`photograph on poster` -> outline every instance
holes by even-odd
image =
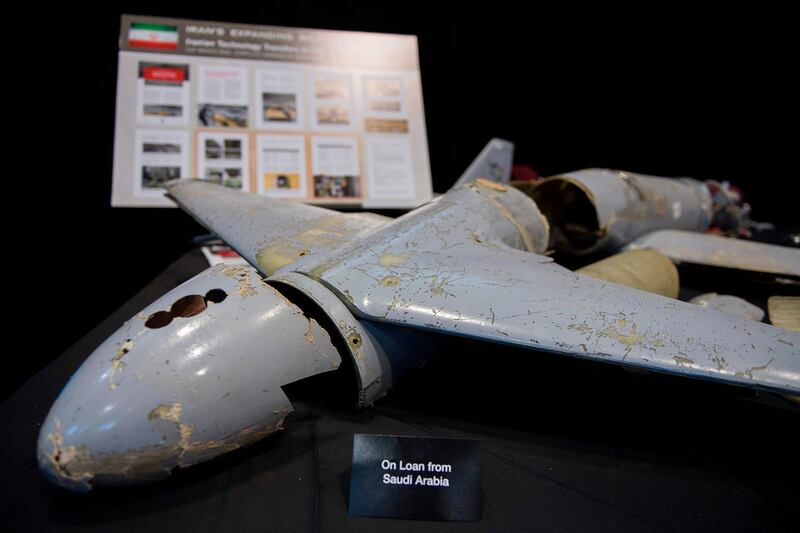
[[[225,186],[238,189],[249,190],[248,177],[249,160],[248,155],[248,134],[242,133],[211,131],[200,131],[197,136],[197,168],[204,178],[212,180]]]
[[[292,94],[270,93],[262,93],[262,100],[263,120],[267,122],[295,122],[297,119],[297,100],[296,95]]]
[[[398,113],[402,111],[402,103],[398,100],[370,100],[368,106],[368,110],[372,112],[377,112]]]
[[[142,188],[147,189],[161,189],[165,183],[171,180],[181,178],[181,171],[180,167],[148,166],[142,166]]]
[[[329,104],[318,104],[317,111],[317,120],[318,124],[346,125],[350,124],[350,119],[349,110],[346,106],[336,103],[331,103]]]
[[[266,189],[298,190],[300,189],[301,178],[299,173],[285,173],[281,174],[267,173],[264,176],[264,185]]]
[[[239,139],[224,139],[224,155],[225,159],[234,159],[238,160],[242,158],[242,141]]]
[[[208,159],[221,159],[219,158],[238,160],[242,158],[242,143],[241,139],[235,139],[227,138],[223,139],[221,144],[219,138],[205,138],[205,157]]]
[[[406,134],[409,130],[408,121],[406,120],[380,119],[376,118],[367,118],[365,121],[365,130],[369,133],[397,133]]]
[[[353,111],[353,94],[351,77],[346,75],[325,73],[317,73],[313,80],[313,101],[314,109],[313,118],[315,128],[337,130],[354,128]]]
[[[326,76],[324,77],[317,77],[314,84],[315,90],[315,98],[320,99],[329,99],[348,100],[350,97],[349,78],[342,76]]]
[[[147,143],[143,143],[143,153],[180,153],[182,147],[178,144],[172,143],[149,143],[145,142]]]
[[[360,196],[358,176],[334,176],[314,175],[315,198],[343,198],[356,197]]]
[[[222,158],[222,147],[218,141],[214,139],[205,139],[205,157],[208,159],[218,159]]]
[[[207,167],[204,173],[205,179],[224,186],[236,189],[242,189],[242,173],[240,168],[219,168]]]
[[[143,115],[150,117],[181,117],[183,113],[183,107],[179,105],[144,104],[143,109]]]
[[[247,115],[248,111],[246,106],[241,106],[210,104],[200,104],[198,112],[198,118],[200,125],[210,127],[219,127],[246,128],[248,125]]]

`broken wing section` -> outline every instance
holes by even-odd
[[[627,249],[655,249],[676,262],[685,262],[715,267],[741,270],[795,278],[796,282],[800,283],[800,249],[725,237],[709,234],[675,230],[662,230],[643,235],[628,245]]]
[[[356,213],[344,214],[330,210],[298,203],[272,199],[259,195],[246,193],[200,180],[184,179],[167,184],[168,195],[184,210],[190,214],[204,226],[217,235],[265,275],[270,275],[281,268],[307,256],[324,254],[342,245],[361,238],[370,231],[384,224],[389,218],[369,213]]]
[[[361,317],[443,332],[678,374],[797,394],[800,390],[800,334],[574,273],[553,263],[549,258],[524,251],[521,245],[500,240],[494,230],[503,226],[486,223],[489,213],[464,200],[463,209],[447,209],[448,194],[438,200],[439,207],[408,214],[371,235],[362,248],[343,251],[325,263],[302,271],[333,289]],[[516,211],[516,223],[524,226],[530,223],[523,212]]]
[[[97,486],[133,484],[166,477],[173,468],[195,464],[251,443],[279,429],[293,407],[281,387],[307,377],[336,369],[342,361],[325,330],[268,284],[251,267],[216,266],[175,288],[128,321],[86,360],[56,399],[41,429],[38,444],[39,467],[55,483],[80,492]]]

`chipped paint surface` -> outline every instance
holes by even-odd
[[[507,187],[499,183],[490,180],[485,178],[478,178],[474,181],[481,186],[501,192],[505,192],[508,190]]]
[[[388,268],[396,267],[401,266],[405,263],[408,258],[408,253],[397,254],[393,254],[386,252],[379,256],[379,262],[381,266]]]
[[[202,180],[182,179],[168,184],[168,193],[182,208],[192,214],[197,220],[216,234],[265,275],[270,275],[308,256],[322,255],[342,245],[356,241],[374,229],[386,223],[389,219],[379,215],[368,213],[353,213],[343,214],[332,210],[296,203],[277,200],[254,194],[242,194],[231,189],[225,190]]]
[[[148,414],[148,420],[161,419],[179,423],[182,410],[181,404],[177,402],[169,405],[164,404],[160,404]]]
[[[121,344],[114,357],[110,360],[112,367],[109,376],[109,388],[113,390],[117,388],[117,384],[114,379],[116,374],[127,365],[122,360],[125,355],[133,348],[134,344],[132,340],[128,338]]]
[[[189,440],[194,430],[193,426],[187,424],[182,421],[182,413],[183,411],[182,404],[178,402],[174,402],[168,405],[164,404],[160,404],[151,411],[148,415],[148,420],[165,420],[176,424],[179,431],[179,441],[178,445],[181,450],[185,449],[189,447]]]
[[[38,460],[41,468],[56,484],[81,492],[89,491],[96,485],[125,485],[142,483],[166,478],[174,468],[189,466],[253,443],[281,429],[285,415],[276,422],[271,417],[266,421],[260,421],[239,431],[221,438],[205,442],[188,442],[188,434],[180,444],[166,443],[129,450],[95,453],[86,445],[65,446],[58,421],[53,432],[47,435],[47,441],[52,444],[51,451],[47,452],[47,445],[39,445]]]
[[[335,291],[359,318],[529,347],[610,362],[788,392],[800,392],[800,339],[798,335],[766,325],[572,272],[552,262],[549,258],[527,252],[525,242],[516,228],[473,183],[447,193],[437,201],[400,218],[367,236],[358,246],[343,247],[324,259],[324,270],[312,261],[296,269]],[[518,225],[535,225],[536,211],[515,213]],[[409,254],[402,264],[386,267],[380,259],[386,255]],[[399,283],[381,283],[388,275],[398,279]],[[521,193],[510,188],[504,195],[510,198]]]
[[[305,222],[296,228],[294,232],[288,232],[284,235],[277,235],[271,232],[265,234],[256,252],[256,265],[265,274],[270,275],[310,255],[320,255],[354,241],[386,221],[380,217],[355,214],[336,214],[319,218]]]
[[[676,262],[683,262],[725,268],[764,273],[793,277],[795,284],[800,284],[800,249],[700,233],[675,230],[663,230],[644,235],[629,244],[628,249],[654,249]]]
[[[252,268],[242,266],[224,265],[221,271],[221,275],[233,278],[238,280],[235,291],[240,297],[247,297],[255,295],[257,292],[251,281],[251,276],[255,275],[255,278],[259,278],[258,274],[254,272]]]
[[[273,287],[262,282],[254,268],[218,265],[177,287],[130,320],[91,355],[61,393],[41,429],[39,441],[40,467],[57,483],[80,490],[104,484],[128,484],[166,476],[172,468],[207,460],[276,430],[293,408],[280,387],[306,377],[336,369],[342,361],[327,332],[314,320],[308,318]],[[169,324],[155,329],[144,326],[147,318],[187,296],[209,294],[214,290],[221,290],[228,296],[199,313],[189,310],[186,317],[176,315]]]
[[[618,342],[626,347],[626,356],[634,346],[644,346],[647,341],[647,337],[638,333],[636,323],[628,324],[627,320],[623,318],[619,318],[610,322],[607,328],[598,333],[599,336],[609,337],[614,339]]]
[[[687,178],[673,179],[605,169],[586,169],[544,179],[536,184],[532,196],[552,224],[553,247],[573,253],[580,254],[603,250],[617,250],[639,236],[658,229],[673,228],[701,231],[707,228],[711,220],[712,202],[707,187],[701,182]]]
[[[741,371],[737,371],[736,374],[737,377],[745,377],[751,380],[755,379],[754,378],[752,373],[757,372],[765,371],[774,360],[775,359],[771,359],[763,365],[759,366],[754,366]]]
[[[72,467],[73,463],[81,461],[87,454],[85,447],[70,446],[65,448],[61,429],[60,421],[56,416],[53,431],[45,436],[46,441],[52,446],[49,453],[43,452],[40,445],[39,460],[40,464],[44,461],[50,464],[58,477],[69,484],[68,488],[79,490],[87,490],[91,488],[88,482],[93,476],[84,469]]]

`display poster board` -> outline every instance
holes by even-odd
[[[163,182],[174,179],[200,176],[222,185],[271,197],[313,203],[385,208],[413,208],[431,199],[432,193],[416,36],[290,28],[125,15],[121,16],[112,196],[112,206],[137,207],[173,207],[173,203],[164,196]]]

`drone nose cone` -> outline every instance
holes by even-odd
[[[292,406],[280,387],[309,376],[336,369],[341,360],[326,331],[267,283],[250,267],[216,266],[166,294],[123,325],[90,356],[70,380],[51,409],[40,431],[37,454],[41,470],[54,482],[72,490],[88,490],[95,486],[133,484],[166,477],[173,468],[195,464],[248,444],[279,429]]]

